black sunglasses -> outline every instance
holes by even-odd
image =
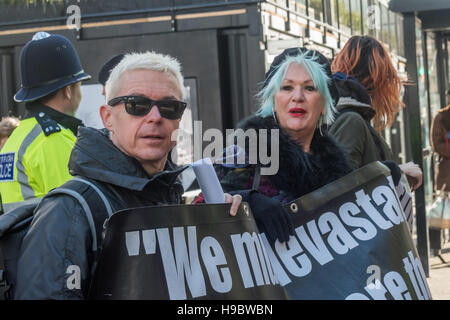
[[[158,110],[162,117],[172,120],[180,119],[188,103],[172,99],[157,100],[153,100],[142,96],[121,96],[111,99],[107,105],[114,106],[121,102],[124,102],[126,112],[132,115],[139,116],[143,116],[149,113],[153,106],[157,106]]]

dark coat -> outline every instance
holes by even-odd
[[[86,297],[90,282],[90,277],[95,255],[92,249],[92,238],[88,222],[81,206],[74,198],[66,195],[55,195],[42,200],[36,211],[30,227],[22,243],[15,294],[15,299],[82,299]],[[136,160],[127,156],[112,144],[105,129],[80,128],[78,139],[70,156],[69,167],[72,176],[82,176],[95,183],[107,197],[114,212],[133,207],[167,204],[177,204],[181,202],[183,189],[176,176],[183,170],[168,162],[164,171],[150,177]],[[67,284],[68,277],[72,274],[66,272],[71,265],[80,267],[81,289],[68,289]],[[82,194],[86,200],[93,189],[86,187]],[[94,220],[100,215],[104,216],[105,212],[92,212]]]
[[[293,200],[303,195],[311,192],[345,175],[351,171],[345,153],[329,135],[323,135],[316,129],[310,148],[311,154],[304,152],[302,147],[292,140],[284,131],[279,130],[279,142],[270,141],[270,134],[268,134],[268,150],[271,150],[270,143],[279,143],[279,171],[274,175],[262,176],[258,191],[269,197],[277,199],[283,203]],[[218,174],[225,192],[250,189],[252,188],[256,164],[249,164],[243,167],[235,166],[216,166]],[[243,129],[265,129],[270,130],[279,128],[272,116],[264,118],[257,116],[250,116],[237,126]]]
[[[440,110],[433,120],[431,128],[431,141],[433,150],[439,155],[439,160],[436,172],[435,185],[435,190],[442,190],[445,183],[445,191],[450,191],[450,146],[449,142],[450,130],[450,105],[445,108]]]
[[[394,160],[394,156],[390,148],[381,135],[376,132],[370,123],[371,119],[375,116],[375,111],[370,104],[370,99],[365,90],[359,83],[352,80],[336,81],[341,96],[337,105],[338,114],[335,121],[328,129],[329,134],[335,138],[344,148],[349,155],[350,162],[353,168],[356,169],[375,161]]]

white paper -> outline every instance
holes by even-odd
[[[203,193],[204,197],[206,203],[225,203],[225,196],[211,161],[208,157],[197,161],[192,164],[192,167],[195,173],[198,182]]]

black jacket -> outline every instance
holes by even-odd
[[[92,248],[92,238],[88,222],[81,206],[74,198],[64,195],[55,195],[43,199],[36,211],[31,225],[22,243],[15,294],[15,299],[82,299],[87,296],[92,268],[95,258]],[[176,168],[169,160],[164,171],[153,176],[149,177],[140,164],[134,159],[127,156],[112,144],[105,129],[81,128],[69,161],[69,168],[72,175],[85,177],[99,187],[108,199],[114,212],[133,207],[181,203],[183,189],[177,177],[184,168]],[[93,191],[87,186],[79,191],[87,199]],[[73,277],[78,270],[81,277],[81,285],[77,287]],[[93,218],[104,217],[105,212],[92,212]]]
[[[377,133],[370,123],[376,112],[371,106],[371,101],[365,89],[357,82],[350,80],[336,81],[336,83],[341,96],[337,104],[338,115],[333,123],[328,129],[329,134],[332,136],[344,147],[348,154],[350,163],[355,170],[374,161],[395,160],[394,156],[390,148],[381,135]]]

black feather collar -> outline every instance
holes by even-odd
[[[286,192],[296,198],[308,193],[345,175],[351,171],[346,154],[333,138],[325,133],[323,135],[316,129],[310,146],[311,154],[304,152],[303,148],[291,139],[285,131],[279,128],[273,117],[266,117],[252,116],[239,123],[238,127],[244,130],[251,129],[265,129],[269,130],[274,129],[280,129],[278,142],[270,140],[270,134],[268,134],[268,149],[269,151],[272,143],[278,143],[280,156],[278,173],[272,176],[268,176],[277,188]]]

